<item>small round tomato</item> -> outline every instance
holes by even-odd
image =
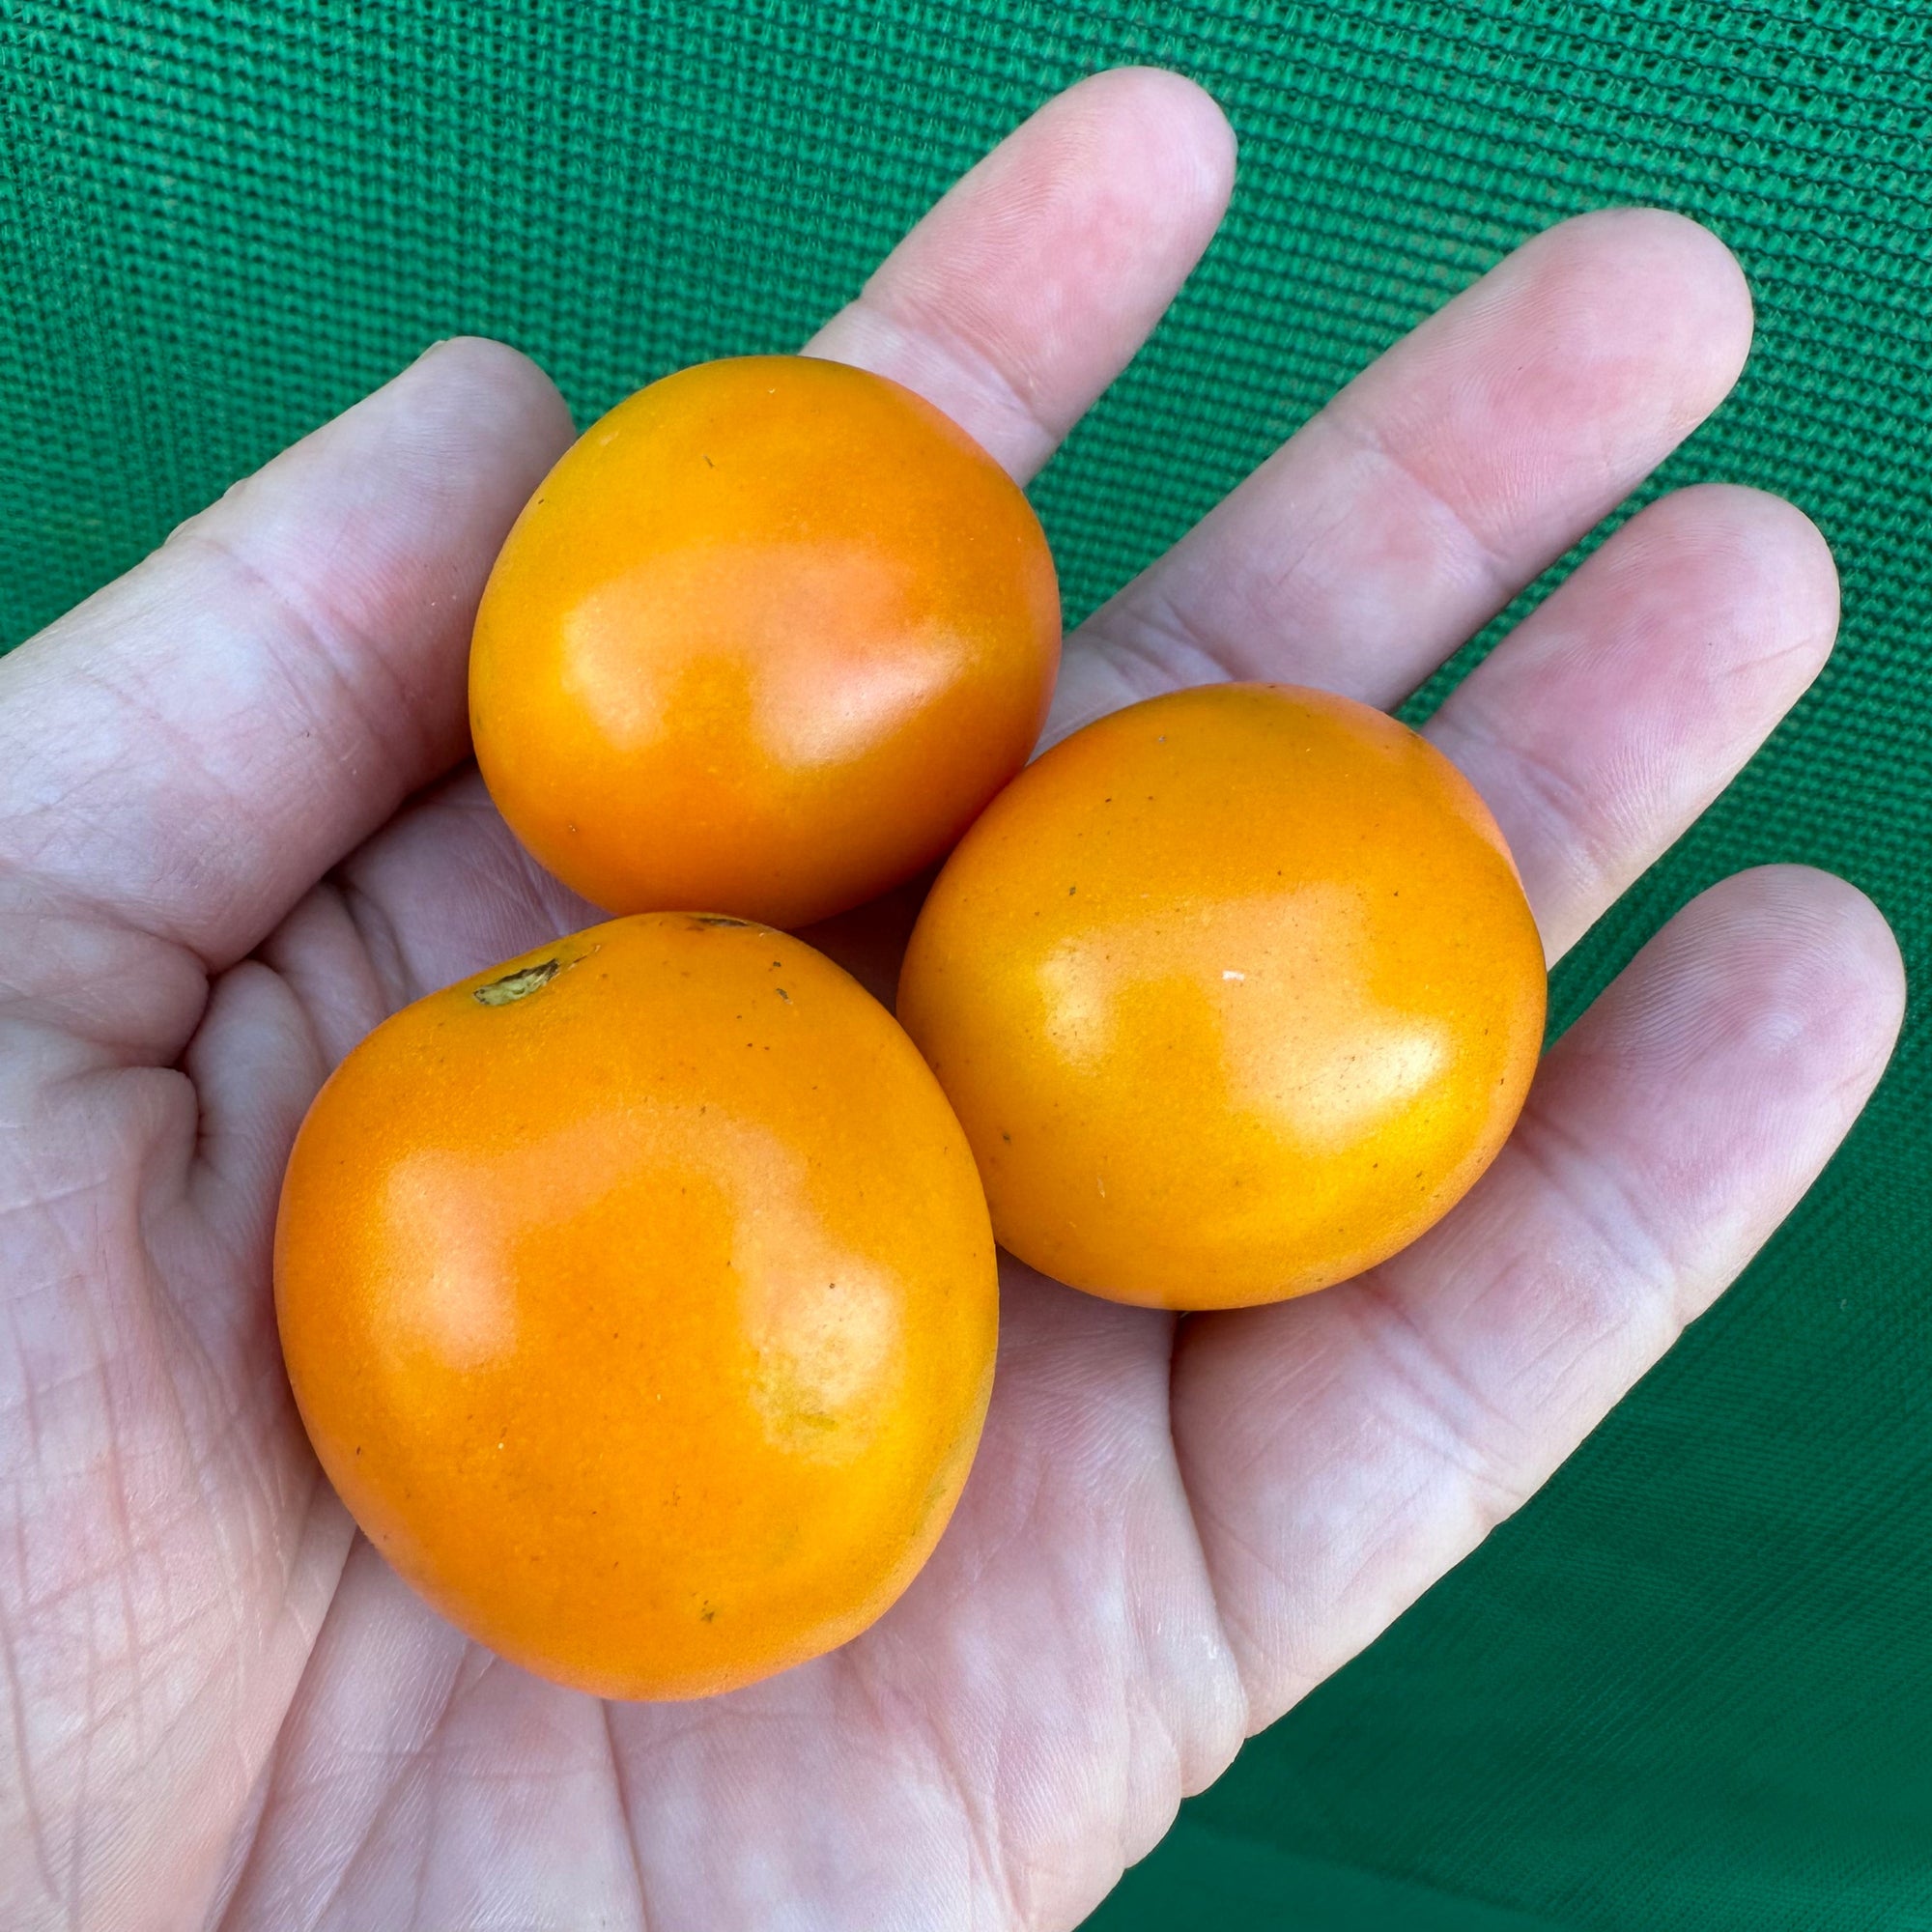
[[[1354,700],[1282,685],[1238,684],[1187,691],[1134,705],[1085,728],[1043,755],[997,799],[946,864],[921,915],[903,965],[898,1012],[951,1096],[980,1163],[999,1240],[1035,1268],[1109,1298],[1179,1309],[1223,1308],[1281,1299],[1348,1278],[1405,1246],[1461,1197],[1495,1154],[1520,1111],[1541,1045],[1546,976],[1537,931],[1500,832],[1473,790],[1447,760],[1405,725]]]
[[[774,355],[689,367],[637,393],[595,424],[551,471],[506,539],[480,604],[470,659],[470,713],[476,754],[493,798],[528,850],[590,901],[620,913],[696,904],[797,927],[873,897],[940,857],[1033,751],[1059,668],[1060,617],[1055,571],[1042,530],[1023,493],[968,435],[919,396],[884,378],[829,360]]]
[[[416,1591],[470,1635],[526,1668],[602,1696],[677,1698],[738,1687],[846,1641],[893,1603],[933,1548],[965,1481],[989,1394],[997,1324],[995,1251],[969,1149],[933,1078],[883,1007],[803,942],[738,921],[666,913],[619,920],[545,947],[412,1005],[369,1035],[327,1082],[302,1126],[287,1172],[276,1236],[276,1306],[291,1384],[321,1463],[363,1530]]]

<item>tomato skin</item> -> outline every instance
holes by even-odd
[[[638,392],[592,426],[552,470],[507,537],[480,603],[470,660],[470,716],[477,757],[493,798],[528,850],[591,902],[621,913],[696,904],[794,928],[872,898],[939,858],[1032,753],[1059,666],[1060,611],[1052,555],[1026,496],[966,433],[913,392],[870,372],[804,356],[749,356],[686,368]]]
[[[301,1128],[286,1177],[276,1233],[276,1309],[294,1394],[324,1467],[363,1530],[410,1583],[463,1631],[523,1666],[601,1696],[680,1698],[731,1689],[835,1647],[895,1600],[936,1543],[966,1477],[989,1396],[997,1321],[995,1250],[970,1151],[933,1078],[882,1007],[805,943],[753,924],[664,913],[595,926],[413,1004],[374,1031],[327,1081]]]
[[[945,1085],[979,1159],[999,1240],[1038,1270],[1108,1298],[1176,1309],[1220,1309],[1283,1299],[1350,1277],[1405,1246],[1463,1196],[1500,1149],[1523,1102],[1542,1041],[1547,980],[1539,935],[1500,832],[1469,783],[1426,741],[1384,714],[1334,695],[1279,685],[1236,683],[1151,698],[1087,726],[1041,756],[996,800],[945,865],[922,912],[901,970],[898,1015]]]

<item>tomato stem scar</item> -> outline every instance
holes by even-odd
[[[561,970],[561,961],[554,957],[516,971],[472,990],[472,998],[485,1007],[502,1007],[521,1000],[549,983]]]

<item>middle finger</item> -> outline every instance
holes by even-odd
[[[1583,215],[1537,236],[1370,366],[1171,550],[1099,610],[1068,642],[1049,740],[1122,704],[1173,687],[1229,677],[1264,677],[1314,684],[1385,705],[1401,697],[1608,511],[1714,409],[1734,384],[1750,341],[1750,299],[1734,258],[1708,230],[1663,211],[1629,209]]]

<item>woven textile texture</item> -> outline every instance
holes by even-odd
[[[1921,982],[1932,967],[1931,535],[1925,447],[1932,411],[1931,9],[1827,0],[1280,4],[1280,0],[795,0],[693,6],[665,0],[0,1],[0,640],[14,642],[133,560],[228,482],[453,331],[495,333],[533,354],[585,420],[650,377],[704,356],[794,346],[959,169],[1056,88],[1101,65],[1147,60],[1191,72],[1227,106],[1243,147],[1230,221],[1169,321],[1037,486],[1075,618],[1174,536],[1362,363],[1534,229],[1602,203],[1657,201],[1706,220],[1741,254],[1759,302],[1761,337],[1740,390],[1662,479],[1730,478],[1787,494],[1820,521],[1843,566],[1845,638],[1826,678],[1726,797],[1563,967],[1555,1001],[1566,1021],[1678,903],[1740,865],[1795,858],[1843,870],[1884,905]],[[1893,1069],[1849,1147],[1761,1262],[1530,1506],[1363,1658],[1257,1742],[1099,1913],[1094,1924],[1488,1932],[1866,1932],[1932,1928],[1932,1334],[1924,1308],[1932,1243],[1932,1058],[1919,1004]]]

